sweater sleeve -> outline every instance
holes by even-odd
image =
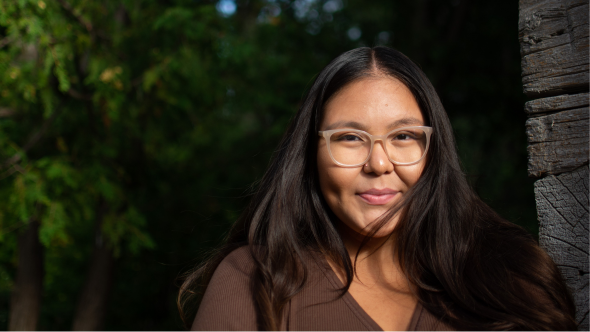
[[[256,312],[250,280],[254,269],[254,263],[247,246],[232,251],[220,264],[215,271],[202,299],[201,303],[191,329],[195,331],[212,330],[257,330],[256,317]]]

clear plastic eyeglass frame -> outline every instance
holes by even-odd
[[[426,156],[430,142],[430,137],[433,131],[432,127],[424,126],[412,126],[408,127],[398,128],[391,131],[384,135],[372,135],[364,131],[353,129],[338,129],[323,131],[319,131],[317,135],[324,137],[326,141],[328,151],[333,162],[339,166],[344,167],[357,167],[363,165],[369,161],[372,151],[376,141],[381,141],[383,147],[390,162],[391,162],[395,165],[402,166],[406,166],[413,165],[421,161]],[[361,163],[350,165],[343,164],[339,162],[333,157],[330,147],[330,139],[333,133],[343,132],[341,131],[355,132],[367,135],[371,141],[371,146],[367,158]],[[418,129],[418,128],[424,131],[426,135],[426,144],[423,155],[418,160],[407,163],[402,163],[392,160],[387,151],[386,143],[384,144],[385,140],[393,133],[409,129]]]

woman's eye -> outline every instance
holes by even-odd
[[[359,137],[355,135],[345,135],[344,137],[343,135],[343,139],[349,141],[353,141],[360,140],[360,137]]]
[[[340,135],[337,139],[339,141],[346,141],[350,142],[355,141],[363,141],[363,140],[359,135],[355,134],[342,134],[344,135]]]
[[[396,140],[408,140],[413,139],[413,137],[407,134],[398,134],[393,138]]]

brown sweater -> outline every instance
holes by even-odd
[[[338,297],[338,289],[344,286],[325,260],[315,259],[309,265],[308,280],[302,290],[289,301],[285,310],[285,315],[281,326],[281,330],[332,330],[381,331],[381,327],[366,313],[348,292],[342,297]],[[247,247],[241,247],[228,255],[217,268],[206,290],[191,330],[257,330],[256,311],[250,281],[255,265]],[[449,331],[453,329],[443,323],[418,304],[414,312],[407,330],[428,330]]]

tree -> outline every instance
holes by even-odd
[[[103,128],[97,128],[95,122],[95,104],[104,106],[107,96],[112,104],[116,104],[118,94],[122,87],[120,67],[105,68],[103,55],[96,51],[99,38],[95,33],[94,27],[67,2],[51,3],[28,1],[1,3],[0,24],[5,27],[6,35],[3,40],[7,49],[2,54],[3,100],[11,111],[3,126],[3,133],[0,142],[3,148],[2,178],[12,179],[12,185],[3,185],[3,218],[8,221],[8,229],[26,228],[19,242],[18,274],[11,307],[10,328],[20,328],[20,321],[31,321],[26,327],[34,330],[37,310],[19,310],[23,303],[39,303],[41,276],[38,269],[26,268],[34,262],[40,261],[38,241],[48,248],[71,245],[73,228],[92,228],[93,215],[99,215],[98,202],[107,201],[110,210],[106,212],[110,221],[104,223],[100,219],[97,232],[104,235],[104,246],[108,246],[107,260],[113,260],[126,245],[131,252],[154,246],[152,240],[142,229],[144,221],[125,191],[121,173],[112,168],[116,163],[117,145],[109,144],[109,133],[104,129],[112,123],[103,106]],[[92,268],[88,279],[101,275],[101,271]],[[24,284],[36,284],[35,291],[26,291]],[[3,236],[10,236],[14,233],[2,228]],[[96,293],[97,301],[108,294]],[[101,267],[109,271],[111,265],[107,264]],[[98,157],[102,162],[93,162]],[[29,261],[34,252],[33,262]],[[96,259],[103,260],[99,254]]]
[[[36,330],[41,303],[43,272],[43,262],[42,247],[40,243],[38,234],[39,224],[37,220],[31,219],[27,228],[20,236],[18,240],[18,259],[20,263],[18,269],[12,296],[9,326],[9,330]]]

